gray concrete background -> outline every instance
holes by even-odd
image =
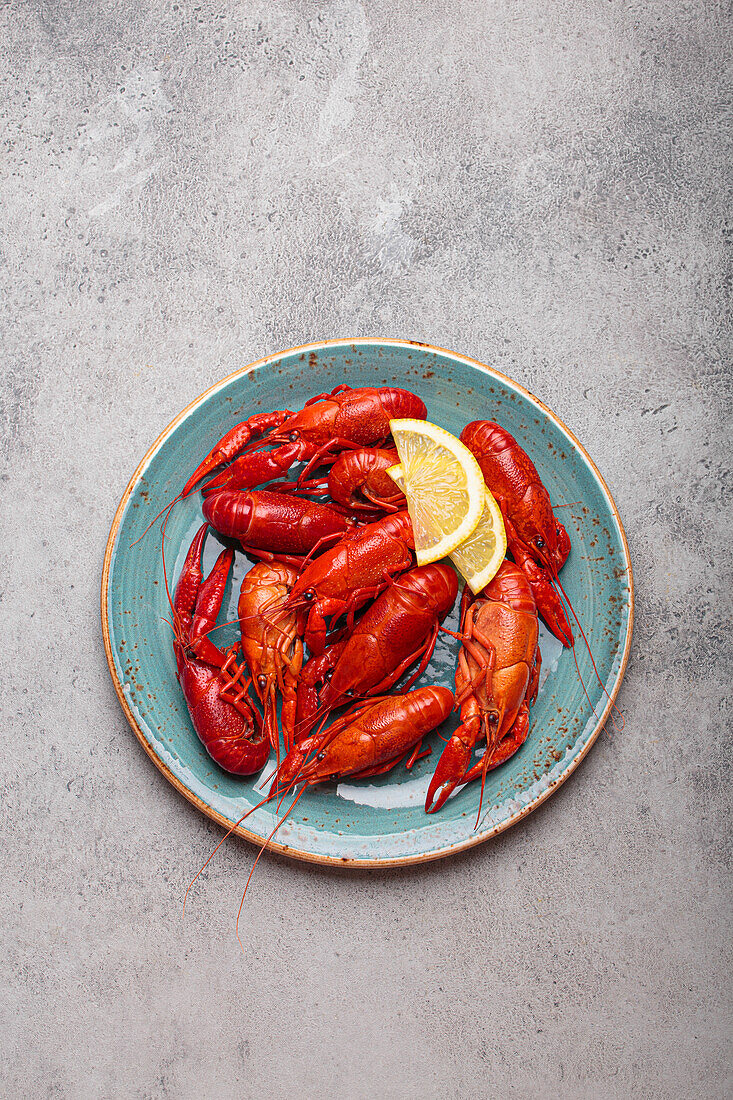
[[[2,220],[2,683],[3,937],[0,1008],[3,1094],[14,1097],[722,1097],[730,1094],[728,717],[730,682],[730,367],[726,363],[724,244],[732,229],[723,186],[730,121],[722,2],[312,2],[10,0],[1,4]],[[626,730],[604,733],[578,772],[545,806],[495,842],[445,863],[398,872],[345,874],[264,858],[248,903],[248,957],[233,939],[236,908],[253,849],[230,841],[199,882],[184,924],[179,915],[185,885],[222,834],[165,783],[131,736],[108,677],[99,630],[98,591],[104,542],[118,499],[140,455],[177,411],[223,374],[262,355],[309,340],[350,335],[401,336],[440,344],[499,366],[548,402],[586,444],[610,483],[625,522],[636,572],[638,614],[634,648],[620,699]]]

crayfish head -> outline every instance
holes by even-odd
[[[562,563],[558,527],[546,490],[541,486],[531,488],[523,500],[521,514],[515,517],[515,523],[519,536],[533,559],[553,572],[557,570]]]
[[[303,743],[293,746],[289,752],[282,761],[275,775],[269,791],[269,798],[285,794],[300,781],[302,772],[308,755],[308,748],[303,749]]]

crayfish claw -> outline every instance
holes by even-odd
[[[439,811],[456,788],[465,781],[465,774],[468,768],[472,746],[465,743],[458,735],[454,734],[447,743],[439,761],[427,792],[425,807],[426,813],[433,813]]]

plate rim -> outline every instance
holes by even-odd
[[[618,508],[603,476],[583,444],[554,412],[522,384],[483,362],[439,346],[406,339],[370,337],[328,339],[294,346],[254,361],[228,374],[201,393],[173,418],[147,450],[132,474],[115,512],[106,544],[101,577],[101,623],[106,659],[116,694],[133,732],[148,756],[163,775],[190,803],[226,830],[267,849],[300,861],[336,867],[365,868],[384,868],[415,865],[430,862],[467,850],[494,838],[527,816],[550,797],[578,767],[600,735],[617,697],[627,666],[633,634],[635,603],[633,571],[627,538]],[[359,344],[414,348],[447,356],[476,368],[519,392],[548,417],[570,438],[590,467],[609,503],[620,532],[629,588],[629,615],[622,659],[605,707],[582,751],[569,762],[565,770],[527,804],[493,828],[429,852],[400,856],[362,859],[351,856],[333,856],[310,852],[265,838],[240,824],[233,826],[230,820],[206,803],[180,780],[157,754],[139,726],[129,705],[116,670],[109,628],[109,576],[119,528],[128,502],[145,470],[170,435],[195,407],[236,378],[294,353]]]

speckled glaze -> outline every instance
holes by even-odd
[[[561,578],[590,643],[603,688],[598,684],[582,640],[576,646],[577,661],[591,701],[586,698],[570,651],[561,651],[544,631],[540,642],[546,667],[544,683],[533,710],[529,740],[512,759],[488,776],[481,822],[475,831],[478,783],[463,789],[434,816],[423,813],[424,795],[442,745],[433,734],[433,753],[408,772],[401,766],[388,776],[359,783],[321,786],[306,792],[269,847],[303,860],[364,866],[418,863],[475,845],[515,823],[548,797],[575,768],[601,731],[622,678],[630,646],[633,618],[633,584],[627,544],[618,513],[603,479],[578,441],[546,407],[516,383],[476,361],[436,348],[402,341],[363,339],[306,345],[268,358],[230,375],[186,408],[151,447],[133,476],[116,513],[106,549],[102,581],[102,623],[107,658],[117,693],[135,734],[152,760],[181,793],[222,825],[229,827],[262,798],[258,781],[224,774],[210,759],[195,736],[176,678],[157,526],[133,546],[151,519],[180,489],[190,471],[228,427],[257,411],[301,407],[308,396],[346,382],[354,386],[388,384],[411,389],[426,401],[429,419],[458,435],[466,422],[481,418],[497,420],[515,435],[532,457],[555,505],[568,504],[560,513],[574,544]],[[169,581],[176,579],[191,538],[201,522],[200,493],[175,506],[167,526],[166,559]],[[420,683],[440,683],[452,688],[457,642],[442,635],[430,666]],[[241,835],[262,842],[277,822],[272,807],[261,807],[236,828]],[[219,621],[235,619],[238,585],[250,563],[239,554]],[[208,571],[221,547],[212,532],[207,540],[204,563]],[[223,645],[235,640],[236,627],[223,627],[218,641]],[[440,731],[444,736],[455,724],[454,717]],[[456,626],[456,610],[445,624]]]

